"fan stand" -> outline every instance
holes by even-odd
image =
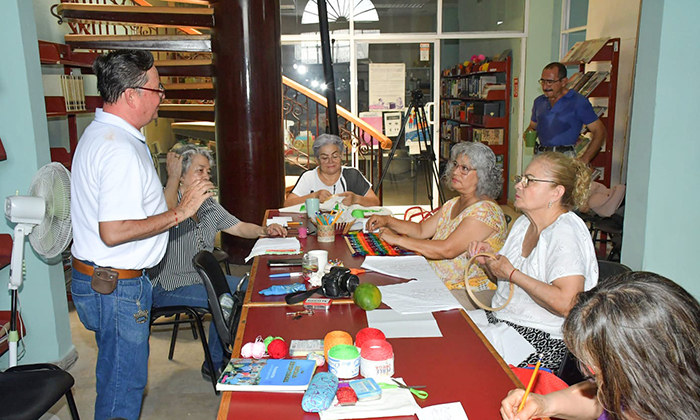
[[[11,258],[10,273],[10,282],[8,287],[11,291],[11,310],[9,338],[9,367],[17,366],[18,358],[18,353],[17,351],[19,339],[18,328],[18,312],[17,308],[18,304],[18,290],[23,281],[23,272],[24,248],[25,238],[33,229],[34,225],[20,223],[15,226]]]
[[[467,277],[465,280],[465,287],[470,297],[478,307],[487,311],[498,311],[504,308],[508,305],[512,298],[514,293],[514,284],[511,282],[509,282],[510,286],[509,295],[504,304],[499,307],[495,308],[490,307],[482,303],[478,300],[469,286]],[[468,273],[470,266],[475,262],[477,257],[485,257],[490,258],[496,260],[497,258],[494,254],[488,253],[478,253],[473,256],[467,263],[466,273]]]

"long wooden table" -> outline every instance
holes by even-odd
[[[425,400],[417,400],[420,407],[460,401],[470,419],[481,420],[500,419],[499,409],[502,398],[514,387],[524,387],[463,310],[452,310],[434,313],[443,336],[439,338],[411,338],[387,339],[393,346],[395,358],[395,377],[403,377],[409,384],[426,386],[430,396]],[[269,277],[269,273],[284,272],[284,269],[267,267],[267,260],[274,257],[262,256],[255,259],[233,351],[234,357],[239,357],[242,344],[254,341],[257,336],[282,336],[288,341],[295,339],[321,339],[332,330],[345,330],[353,336],[361,329],[367,326],[366,312],[347,300],[336,300],[328,312],[318,312],[295,320],[286,313],[298,311],[298,306],[287,306],[282,297],[262,297],[257,292],[273,284]],[[303,394],[285,393],[223,392],[217,420],[252,419],[294,419],[307,420],[320,418],[317,414],[304,412],[300,407]],[[341,258],[347,267],[359,267],[364,259],[352,257],[344,242],[338,236],[335,243],[324,244],[329,251],[329,259]],[[361,280],[379,284],[389,284],[406,281],[375,273],[361,274]],[[313,236],[301,240],[303,251],[321,248]],[[297,271],[300,267],[287,267],[286,271]],[[404,417],[394,419],[415,419],[415,416]],[[268,211],[267,218],[277,213]],[[327,370],[325,365],[318,370]],[[283,283],[275,280],[274,284]]]

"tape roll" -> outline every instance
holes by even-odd
[[[376,339],[367,341],[362,345],[360,363],[360,371],[362,376],[367,378],[386,377],[391,377],[394,373],[394,357],[392,345],[385,340]]]

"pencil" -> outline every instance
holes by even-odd
[[[535,379],[541,364],[543,355],[539,354],[539,359],[535,367],[532,375],[528,385],[521,401],[518,411],[519,412],[522,410],[525,404],[527,398],[532,389]]]

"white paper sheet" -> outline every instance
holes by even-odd
[[[489,323],[483,310],[474,310],[472,311],[467,311],[467,313],[505,362],[516,366],[524,360],[531,354],[537,350],[518,333],[515,329],[504,323],[494,324]]]
[[[420,406],[418,406],[412,393],[408,389],[396,388],[391,389],[383,389],[381,398],[377,400],[359,402],[354,406],[337,406],[337,399],[335,399],[332,406],[327,410],[319,413],[321,420],[352,419],[404,416],[409,416],[413,415],[420,410]],[[390,378],[375,378],[378,383],[388,383],[393,384]],[[397,378],[402,382],[401,378]]]
[[[385,334],[386,338],[404,338],[427,337],[441,337],[443,336],[435,319],[431,313],[413,314],[404,315],[392,310],[375,310],[366,312],[369,327],[380,329]]]
[[[427,261],[423,256],[415,255],[413,256],[367,256],[362,264],[362,268],[369,269],[386,275],[409,279],[415,279],[421,281],[437,281],[442,283]]]
[[[302,203],[290,206],[279,209],[280,212],[287,213],[305,213],[305,211],[302,211],[301,208],[302,205],[306,205],[303,203]]]
[[[257,240],[251,252],[245,260],[246,264],[251,259],[259,255],[291,254],[300,254],[300,243],[296,237],[288,237],[286,238],[261,238]]]
[[[442,404],[425,407],[418,411],[417,414],[419,420],[469,420],[464,409],[460,402],[454,402],[452,403]]]
[[[440,280],[428,280],[418,281],[414,280],[410,282],[392,285],[379,286],[382,296],[382,302],[389,306],[395,311],[402,314],[409,314],[426,313],[456,309],[462,309],[461,305],[445,285]]]

